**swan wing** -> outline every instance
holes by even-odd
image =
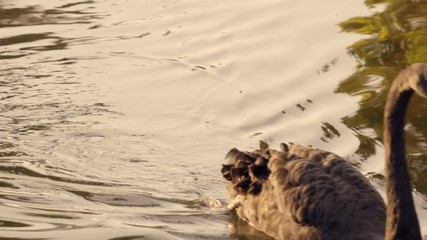
[[[232,149],[227,156],[228,162],[227,167],[232,170],[229,179],[231,183],[227,186],[231,208],[235,208],[238,215],[256,228],[265,232],[279,239],[325,239],[325,235],[353,232],[369,232],[370,228],[376,234],[382,234],[384,230],[385,208],[384,201],[365,177],[345,160],[337,155],[321,150],[294,144],[282,145],[282,151],[270,149],[248,153]],[[326,239],[336,239],[331,236]]]

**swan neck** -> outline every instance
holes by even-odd
[[[385,177],[386,177],[387,212],[386,229],[386,240],[405,239],[421,239],[419,225],[413,201],[412,190],[406,157],[404,135],[405,113],[411,97],[414,92],[409,85],[407,79],[403,77],[397,77],[393,83],[388,96],[384,116],[384,143],[386,159]]]

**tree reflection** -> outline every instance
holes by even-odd
[[[73,7],[77,5],[89,4],[93,4],[95,1],[85,1],[76,3],[61,5],[52,9],[43,9],[36,5],[8,8],[5,3],[0,2],[0,28],[37,25],[62,24],[73,24],[90,23],[92,18],[96,18],[96,14],[85,10],[67,10],[67,8]]]
[[[423,1],[397,0],[366,0],[365,3],[368,7],[372,7],[379,3],[386,4],[383,12],[376,13],[368,17],[354,17],[339,24],[343,31],[367,35],[367,38],[357,41],[348,48],[351,55],[355,57],[358,63],[358,68],[352,75],[340,83],[336,90],[337,93],[343,93],[360,97],[359,105],[360,109],[352,116],[348,116],[342,119],[343,123],[353,130],[361,143],[357,151],[363,158],[367,158],[375,154],[376,145],[382,142],[383,125],[382,120],[386,95],[392,80],[406,65],[417,62],[427,62],[427,2]],[[417,190],[427,196],[427,180],[424,180],[427,175],[427,104],[425,99],[415,97],[409,107],[407,119],[407,127],[406,142],[412,180]]]
[[[94,1],[81,1],[81,2],[59,5],[60,6],[50,9],[43,9],[39,6],[35,5],[18,7],[8,7],[8,5],[0,1],[0,28],[9,28],[42,25],[57,25],[80,24],[86,24],[91,23],[93,19],[97,19],[99,18],[98,14],[93,13],[82,7],[82,10],[68,10],[68,8],[78,5],[94,4]],[[58,50],[64,49],[68,47],[70,40],[62,38],[51,32],[40,32],[38,33],[34,33],[22,34],[0,38],[0,60],[5,59],[20,58],[35,53],[39,51]],[[44,42],[39,45],[28,47],[16,47],[14,45],[39,42]]]

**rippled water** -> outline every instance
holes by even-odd
[[[389,82],[406,63],[425,60],[427,5],[408,1],[365,1],[353,0],[299,1],[283,0],[253,1],[157,0],[49,1],[1,0],[0,8],[0,239],[270,239],[237,219],[222,206],[225,201],[224,181],[219,171],[225,153],[230,148],[255,149],[261,139],[276,147],[281,141],[291,141],[323,148],[345,157],[360,167],[382,191],[383,153],[381,142],[381,115],[385,92]],[[427,235],[427,109],[425,100],[417,98],[411,106],[408,128],[409,158],[423,233]]]

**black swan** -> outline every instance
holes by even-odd
[[[381,240],[421,240],[420,229],[413,201],[409,174],[405,156],[404,135],[404,119],[407,106],[414,91],[427,99],[427,64],[417,63],[410,66],[399,74],[393,82],[388,95],[384,116],[385,177],[387,201],[387,207],[380,195],[364,176],[344,159],[330,152],[294,144],[281,144],[281,150],[265,149],[249,152],[243,152],[234,148],[230,150],[226,156],[228,163],[223,165],[221,172],[228,181],[227,188],[230,209],[234,209],[239,217],[255,228],[262,231],[276,239],[287,240]]]

